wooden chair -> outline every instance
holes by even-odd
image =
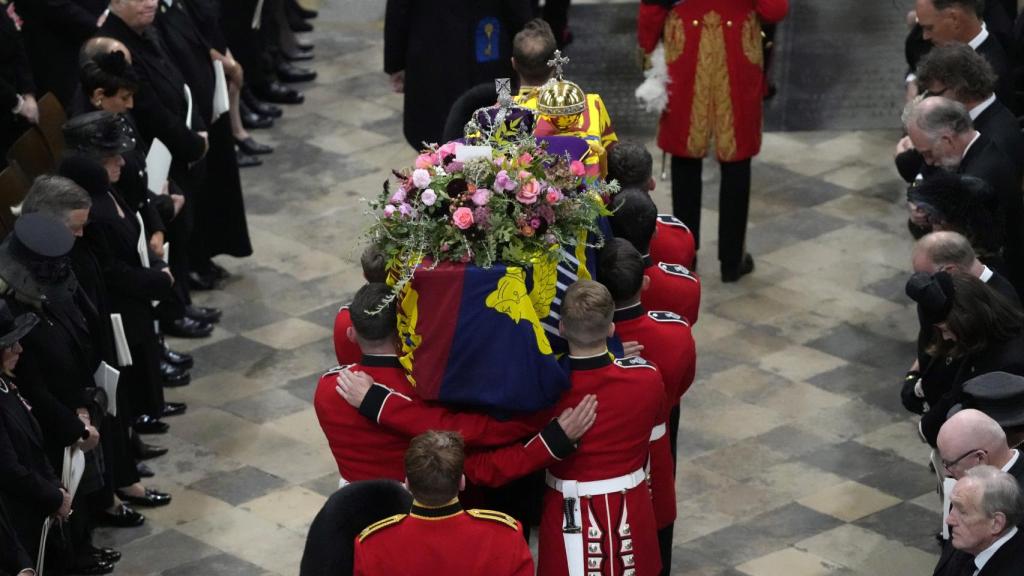
[[[39,175],[52,172],[56,166],[55,159],[41,131],[36,127],[31,127],[11,146],[7,157],[10,164],[15,165],[23,172],[29,182]]]
[[[12,206],[19,205],[24,199],[27,194],[30,184],[29,180],[17,166],[11,165],[0,172],[0,241],[13,230],[15,218],[11,210]]]
[[[52,93],[48,93],[38,101],[39,117],[38,127],[42,134],[54,159],[61,159],[65,146],[65,142],[62,129],[63,124],[67,121],[67,116],[63,107],[57,98]]]

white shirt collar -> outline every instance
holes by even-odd
[[[988,38],[989,34],[986,26],[984,22],[982,22],[981,30],[968,44],[973,50],[977,50],[980,45]]]
[[[994,275],[994,271],[985,265],[983,265],[983,269],[979,277],[980,280],[985,283],[988,283]]]
[[[961,160],[965,158],[971,148],[980,137],[981,136],[980,132],[975,131],[975,135],[966,147],[961,158]]]
[[[1018,459],[1020,455],[1020,453],[1017,449],[1013,449],[1013,456],[1008,461],[1001,469],[1002,471],[1007,472],[1014,466]]]
[[[1018,531],[1018,527],[1014,527],[974,558],[974,562],[977,569],[974,574],[976,575],[983,569],[985,565],[1005,543],[1013,537]]]
[[[982,113],[996,101],[996,97],[994,93],[991,96],[970,110],[969,113],[972,121],[976,120],[978,116]]]

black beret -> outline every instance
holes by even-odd
[[[947,272],[941,271],[931,275],[924,273],[915,273],[906,284],[906,294],[917,303],[921,317],[927,324],[937,324],[945,321],[953,305],[955,294],[955,290],[951,276]]]
[[[22,216],[16,220],[14,230],[14,237],[19,245],[37,259],[51,259],[66,256],[73,246],[75,239],[73,235],[66,225],[53,217],[38,213],[30,213]]]
[[[971,379],[963,384],[963,406],[978,409],[997,421],[1004,428],[1024,425],[1024,377],[1004,372],[990,372]]]

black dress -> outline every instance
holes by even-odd
[[[4,10],[0,10],[0,170],[7,164],[6,156],[10,147],[15,141],[30,125],[22,116],[13,114],[12,110],[17,106],[19,95],[36,92],[29,61],[20,34]]]

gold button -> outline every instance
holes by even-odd
[[[694,27],[698,27],[699,25],[699,21],[697,20],[693,20],[693,25]]]
[[[727,27],[732,27],[733,23],[731,20],[728,20],[726,23]]]

